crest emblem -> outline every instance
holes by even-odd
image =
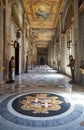
[[[57,96],[50,96],[49,94],[43,93],[36,93],[35,96],[25,96],[25,100],[24,98],[20,103],[21,103],[21,109],[24,110],[28,111],[32,110],[34,114],[35,113],[49,113],[49,111],[56,111],[61,109],[61,105],[59,105],[63,103],[63,101],[59,100]]]

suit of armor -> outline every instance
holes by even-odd
[[[12,55],[10,62],[9,60],[9,72],[10,82],[14,82],[15,80],[15,59]]]

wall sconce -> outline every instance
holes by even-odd
[[[14,46],[14,41],[12,39],[11,44],[11,46]]]
[[[17,48],[17,41],[15,39],[14,44],[14,48]]]

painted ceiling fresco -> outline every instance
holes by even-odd
[[[24,7],[27,15],[31,30],[33,31],[31,31],[33,35],[32,43],[33,42],[35,43],[39,46],[43,45],[44,46],[46,47],[47,46],[49,41],[52,41],[52,38],[54,34],[54,29],[55,31],[56,24],[58,17],[58,16],[60,12],[61,7],[63,2],[63,0],[22,0],[23,4]],[[39,45],[40,43],[41,45]]]

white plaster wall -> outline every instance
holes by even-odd
[[[69,57],[70,53],[68,49],[67,48],[67,33],[66,31],[65,38],[65,59],[64,57],[65,61],[65,73],[69,75],[71,75],[71,72],[69,67],[66,66],[69,64]],[[74,52],[75,54],[74,50],[75,52],[74,48],[75,44],[74,46],[74,33],[73,26],[71,27],[72,29],[72,37],[71,50],[71,56],[72,54],[74,59]]]
[[[65,72],[66,74],[71,75],[71,73],[70,73],[70,68],[66,66],[69,64],[69,54],[68,54],[70,52],[67,50],[67,35],[65,34],[65,46],[64,47],[65,47],[65,57],[64,57],[64,60],[65,60]],[[68,54],[68,55],[67,55]]]

